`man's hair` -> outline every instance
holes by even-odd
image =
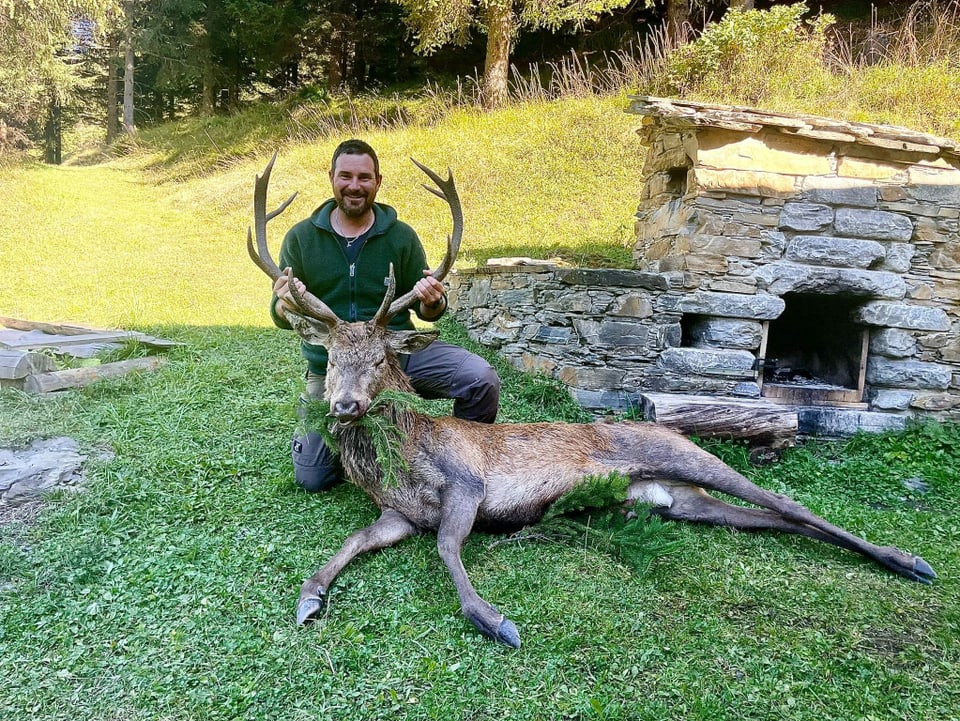
[[[340,143],[335,150],[332,157],[331,166],[331,173],[335,168],[337,159],[342,155],[346,154],[351,155],[369,155],[373,161],[375,168],[375,175],[379,178],[380,174],[379,167],[379,161],[375,150],[367,142],[357,139],[350,139]]]

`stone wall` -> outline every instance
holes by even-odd
[[[451,283],[458,317],[479,342],[499,349],[514,365],[561,378],[587,408],[623,408],[637,405],[644,390],[753,399],[765,394],[761,370],[770,325],[803,298],[837,298],[853,329],[867,329],[869,340],[857,401],[800,409],[802,430],[833,433],[865,428],[896,428],[913,416],[960,419],[960,158],[956,142],[901,129],[636,97],[630,109],[643,115],[641,133],[650,149],[643,169],[635,254],[638,270],[585,270],[544,266],[460,270]]]

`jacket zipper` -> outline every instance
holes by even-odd
[[[349,266],[349,288],[350,302],[349,311],[350,321],[353,322],[357,321],[358,317],[356,298],[356,263],[351,263]]]

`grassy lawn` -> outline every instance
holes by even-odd
[[[960,705],[960,550],[960,428],[928,425],[902,434],[804,445],[770,466],[751,468],[737,445],[710,447],[763,486],[791,495],[830,520],[877,543],[897,545],[926,557],[941,576],[930,588],[899,579],[847,552],[806,540],[665,523],[650,538],[663,552],[643,571],[580,540],[515,540],[477,534],[468,540],[463,559],[479,591],[518,623],[524,647],[514,652],[485,640],[464,620],[431,535],[355,561],[337,581],[324,622],[302,630],[293,621],[299,583],[331,555],[351,531],[375,518],[374,506],[352,485],[309,496],[294,488],[288,446],[302,366],[293,336],[270,327],[266,312],[269,283],[244,255],[253,174],[267,161],[264,155],[177,180],[140,154],[95,167],[8,169],[0,180],[0,314],[40,320],[66,320],[139,329],[183,342],[160,371],[42,399],[0,391],[0,441],[14,446],[36,438],[69,433],[89,452],[87,493],[51,498],[36,523],[0,525],[0,718],[7,719],[559,719],[950,719]],[[627,257],[642,152],[618,100],[582,100],[512,108],[491,115],[455,112],[437,128],[370,133],[387,173],[383,196],[420,230],[435,261],[450,223],[443,207],[422,190],[408,156],[456,171],[468,220],[464,248],[472,259],[504,254]],[[302,195],[272,231],[273,240],[324,197],[330,143],[284,147],[274,176],[273,203],[297,189]],[[581,414],[552,386],[505,369],[504,421],[575,418]],[[920,478],[930,491],[909,492],[903,481]],[[457,326],[443,325],[444,337],[463,341]],[[115,456],[96,460],[103,447]]]
[[[185,342],[160,372],[42,400],[11,392],[0,394],[0,437],[11,441],[69,432],[91,453],[110,446],[116,457],[88,463],[89,491],[53,499],[35,526],[0,526],[0,671],[6,680],[0,711],[4,719],[83,719],[394,718],[950,719],[960,699],[958,570],[960,433],[955,427],[924,427],[905,434],[799,447],[777,464],[751,470],[736,446],[713,447],[763,486],[791,494],[828,518],[879,543],[893,543],[923,555],[941,574],[933,587],[906,582],[848,553],[810,541],[667,523],[653,540],[669,547],[644,573],[575,539],[547,543],[475,534],[465,546],[464,561],[479,590],[516,620],[525,644],[517,653],[481,638],[459,613],[456,595],[429,535],[356,561],[335,584],[328,618],[309,629],[295,627],[294,606],[300,582],[333,553],[349,532],[375,518],[373,505],[352,485],[314,496],[295,490],[287,447],[300,364],[290,335],[264,328],[160,325],[151,330]],[[505,371],[505,421],[576,414],[564,404],[542,405],[530,383]],[[907,478],[923,478],[932,489],[921,497],[903,489]]]
[[[176,181],[160,174],[156,154],[138,154],[101,166],[11,168],[0,179],[4,202],[0,208],[0,267],[4,272],[0,303],[2,313],[39,320],[67,320],[120,326],[165,323],[264,325],[270,283],[245,255],[245,232],[252,219],[253,176],[262,170],[276,146],[265,142],[259,156]],[[408,160],[412,156],[441,172],[450,166],[455,172],[466,218],[461,264],[504,255],[555,256],[629,267],[643,153],[635,132],[640,118],[623,112],[622,98],[536,104],[485,115],[470,110],[453,113],[439,133],[416,127],[366,134],[379,153],[385,181],[378,198],[394,207],[419,231],[432,263],[441,258],[452,222],[445,205],[419,186],[427,178]],[[286,229],[330,196],[326,172],[339,135],[319,144],[284,146],[273,174],[270,203],[275,204],[297,191],[298,199],[268,230],[276,250]]]

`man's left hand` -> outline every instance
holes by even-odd
[[[417,282],[414,287],[416,294],[425,307],[434,308],[441,304],[443,299],[445,290],[443,284],[432,276],[428,269],[423,271],[425,277]]]
[[[430,270],[424,269],[424,278],[415,283],[414,290],[421,302],[419,317],[430,322],[440,317],[446,308],[445,288],[442,283],[432,276]]]

